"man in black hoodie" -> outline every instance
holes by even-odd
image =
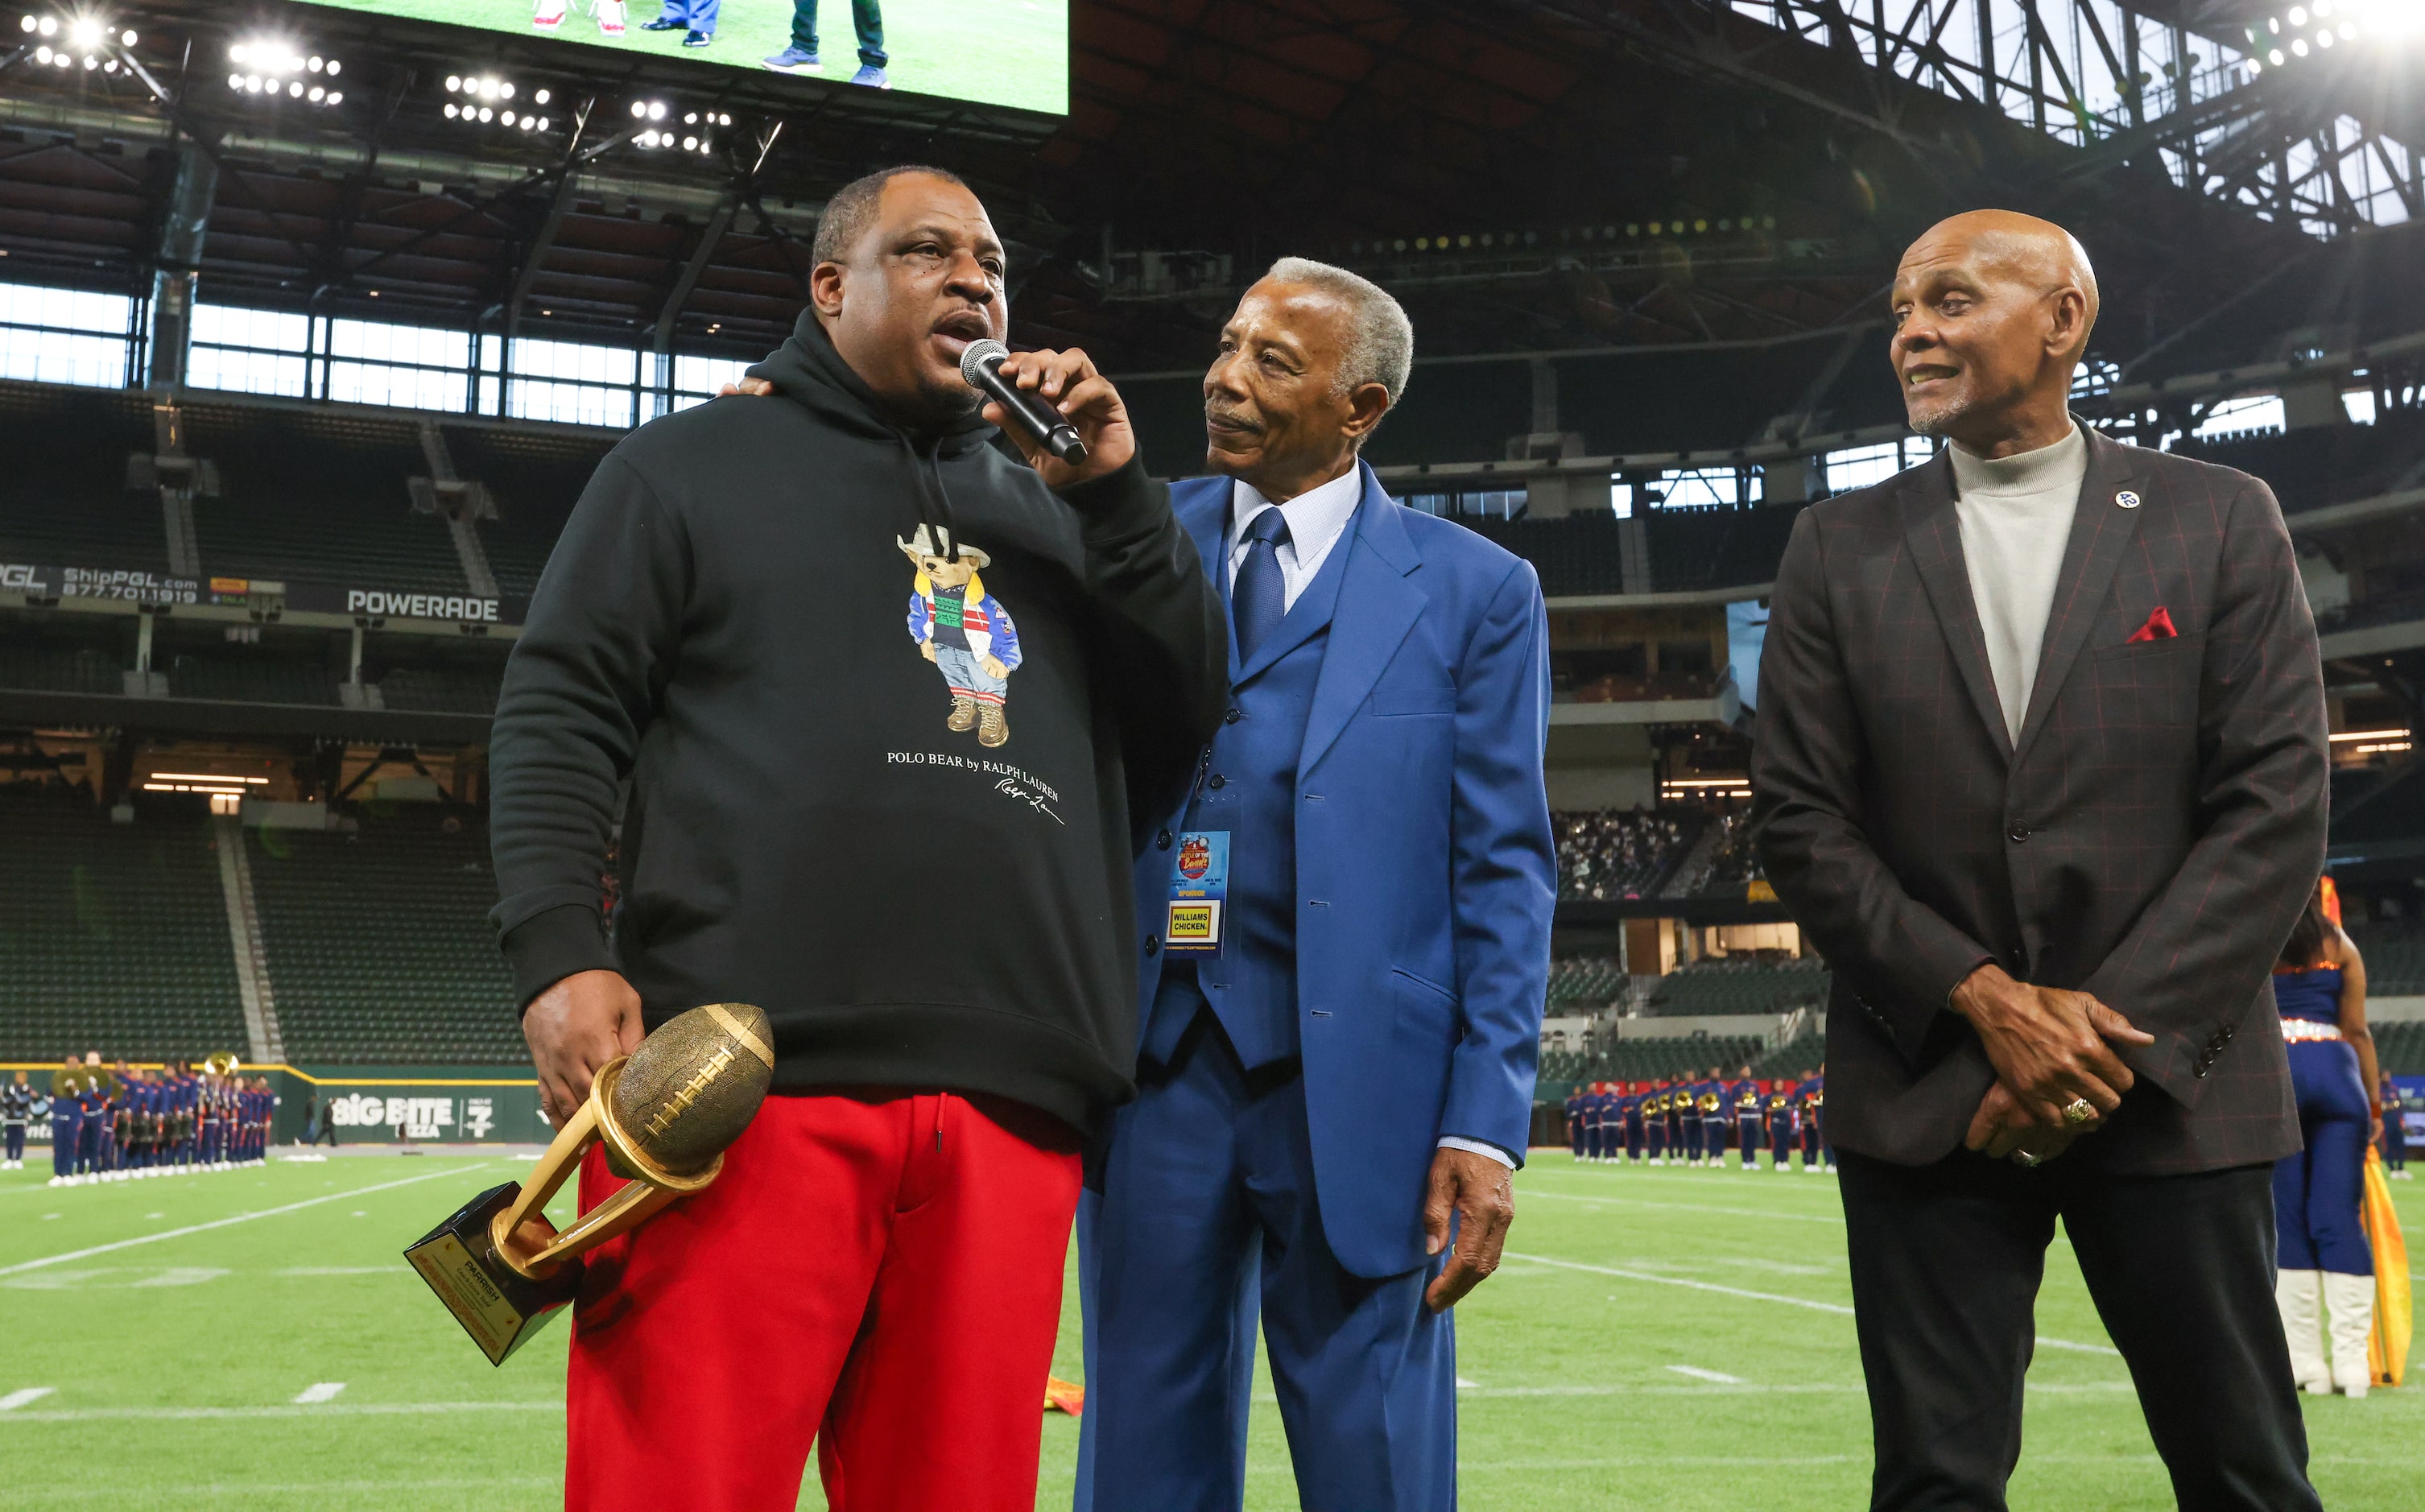
[[[1004,253],[975,196],[939,169],[897,169],[843,189],[820,221],[811,307],[787,344],[753,371],[788,401],[715,402],[643,426],[604,460],[556,546],[505,679],[490,766],[499,925],[544,1098],[559,1120],[578,1105],[595,1070],[668,1016],[704,1002],[750,1001],[771,1016],[776,1089],[709,1189],[594,1255],[576,1311],[569,1382],[568,1505],[751,1509],[793,1504],[812,1435],[833,1506],[1032,1508],[1043,1387],[1054,1339],[1083,1134],[1132,1091],[1135,938],[1129,906],[1132,819],[1173,802],[1225,705],[1223,611],[1161,487],[1147,480],[1118,395],[1080,352],[1022,354],[1004,371],[1057,404],[1089,445],[1084,464],[1006,458],[957,366],[970,341],[1004,333]],[[624,785],[611,939],[598,897]],[[585,1207],[618,1184],[599,1160],[582,1173]]]

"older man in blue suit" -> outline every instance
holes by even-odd
[[[1136,873],[1141,947],[1139,1098],[1116,1116],[1081,1211],[1089,1386],[1076,1504],[1084,1512],[1223,1512],[1239,1507],[1258,1312],[1304,1505],[1312,1512],[1451,1508],[1455,1503],[1453,1305],[1494,1269],[1512,1213],[1511,1173],[1527,1146],[1555,889],[1554,848],[1543,783],[1548,693],[1545,604],[1531,566],[1468,530],[1397,505],[1357,454],[1407,383],[1412,330],[1394,299],[1354,273],[1285,258],[1241,299],[1204,383],[1212,476],[1174,485],[1173,506],[1231,607],[1233,701],[1183,803],[1164,817]]]

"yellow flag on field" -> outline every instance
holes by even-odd
[[[2375,1385],[2402,1385],[2412,1333],[2412,1298],[2406,1246],[2377,1149],[2369,1146],[2366,1162],[2362,1216],[2374,1264],[2377,1293],[2373,1325],[2369,1343],[2369,1370]]]

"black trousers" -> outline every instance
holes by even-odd
[[[2033,1309],[2057,1216],[2061,1217],[2099,1314],[2128,1366],[2148,1427],[2184,1512],[2318,1512],[2321,1504],[2306,1478],[2307,1443],[2273,1292],[2275,1241],[2269,1165],[2177,1177],[2114,1177],[2072,1155],[2032,1171],[1965,1150],[1927,1167],[1905,1167],[1839,1150],[1856,1325],[1872,1415],[1875,1462],[1871,1505],[1884,1512],[2000,1512],[2021,1445],[2024,1378],[2034,1346]]]

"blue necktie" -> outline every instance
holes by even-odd
[[[1284,577],[1277,557],[1277,545],[1290,539],[1287,522],[1281,509],[1275,505],[1255,516],[1246,530],[1247,552],[1235,575],[1232,592],[1232,612],[1241,661],[1250,657],[1258,644],[1281,621],[1286,608]]]

